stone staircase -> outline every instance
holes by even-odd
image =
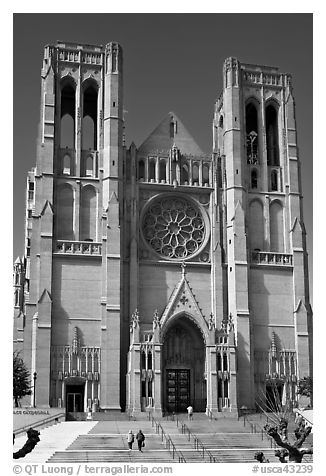
[[[227,463],[255,463],[254,454],[258,451],[263,451],[270,462],[279,462],[274,453],[274,446],[271,441],[261,430],[266,421],[261,421],[259,416],[239,420],[236,416],[229,414],[219,414],[209,420],[205,414],[195,413],[193,421],[188,421],[187,415],[180,415],[172,421],[166,418],[158,419],[154,421],[144,420],[129,421],[124,417],[118,420],[94,421],[74,421],[64,422],[41,431],[41,440],[32,452],[23,459],[23,463],[84,463],[88,462],[109,463],[178,463],[180,454],[187,463],[211,463],[214,456],[216,462]],[[140,428],[146,436],[144,451],[139,453],[136,440],[130,452],[127,443],[127,433],[131,428],[135,435]],[[22,447],[26,440],[26,435],[16,439],[14,451]],[[312,462],[312,455],[306,455],[303,462],[308,463]],[[167,439],[173,442],[175,453],[168,446]],[[312,444],[312,435],[310,435],[306,445]]]
[[[157,434],[149,421],[132,422],[126,421],[100,421],[92,428],[88,434],[79,435],[64,451],[58,451],[48,459],[48,463],[65,463],[94,462],[103,463],[107,462],[146,463],[154,463],[178,462],[173,459],[171,452],[165,446],[161,436]],[[131,428],[135,435],[140,428],[145,433],[145,447],[141,453],[138,449],[137,443],[135,440],[132,451],[128,450],[127,439],[127,433]]]
[[[224,463],[230,462],[234,463],[238,462],[243,463],[255,462],[254,455],[257,451],[263,451],[266,457],[271,462],[279,462],[278,458],[274,455],[275,449],[274,441],[270,438],[262,431],[263,427],[266,422],[260,415],[254,415],[252,420],[237,417],[231,414],[217,414],[214,419],[209,420],[205,414],[195,414],[193,421],[188,421],[186,415],[178,415],[178,427],[176,421],[167,421],[162,423],[164,430],[169,433],[176,447],[181,450],[187,462],[209,462],[209,454],[213,456],[217,462]],[[188,427],[191,433],[180,434],[183,422]],[[303,461],[310,464],[313,460],[312,455],[305,455]],[[312,435],[309,435],[304,446],[312,446]],[[290,421],[289,428],[289,434],[292,434],[294,427],[294,423]],[[179,430],[179,434],[173,434],[173,423]],[[195,450],[195,439],[192,434],[199,440],[200,443]],[[208,450],[207,453],[201,449],[203,445]]]

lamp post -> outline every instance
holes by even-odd
[[[36,370],[33,374],[33,383],[34,381],[33,388],[33,406],[35,409],[36,403],[36,384],[37,374]]]

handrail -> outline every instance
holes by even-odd
[[[165,446],[169,451],[172,455],[173,459],[178,458],[178,462],[181,463],[186,463],[186,460],[183,455],[181,451],[177,450],[170,436],[166,434],[163,428],[160,423],[156,421],[150,413],[148,415],[149,422],[150,420],[153,428],[155,425],[155,433],[160,434],[161,431],[162,444],[164,439]]]
[[[34,423],[31,423],[20,428],[14,431],[15,436],[19,435],[27,431],[28,429],[32,428],[34,429],[44,425],[45,424],[50,423],[53,421],[57,420],[61,417],[65,417],[65,412],[61,412],[57,414],[56,414]]]
[[[258,423],[259,430],[257,432],[257,424],[253,423],[249,420],[248,415],[244,414],[243,417],[243,423],[245,428],[247,423],[249,424],[251,429],[251,433],[255,434],[260,432],[261,436],[261,439],[264,440],[264,435],[270,442],[270,447],[275,449],[277,446],[274,440],[271,436],[267,435],[263,428],[263,425],[262,425]],[[269,416],[265,414],[266,418],[266,422],[264,423],[268,424],[269,422]],[[238,416],[238,422],[241,417],[242,416]]]
[[[172,421],[176,421],[177,426],[178,428],[179,424],[178,414],[177,414],[173,412],[174,413],[168,413],[164,415],[164,419],[165,417],[169,422],[169,420]]]
[[[201,452],[202,454],[202,458],[205,459],[205,453],[207,454],[210,463],[215,463],[219,462],[217,460],[212,454],[204,445],[199,438],[195,434],[191,432],[187,425],[183,423],[181,427],[181,430],[183,434],[187,433],[188,435],[188,440],[189,442],[191,437],[192,437],[194,441],[194,446],[196,450]]]

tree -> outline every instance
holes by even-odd
[[[296,439],[294,443],[290,443],[287,438],[287,430],[285,437],[284,428],[284,422],[279,428],[271,426],[267,423],[264,427],[264,429],[268,435],[272,437],[277,445],[283,449],[281,450],[277,450],[274,454],[280,458],[280,462],[288,462],[284,459],[288,456],[289,458],[289,462],[301,463],[304,455],[309,454],[313,454],[313,448],[301,448],[304,442],[310,433],[313,427],[305,427],[304,421],[300,421],[300,422],[294,431],[295,437]]]
[[[34,448],[40,440],[39,435],[40,437],[40,432],[31,428],[25,433],[27,433],[27,437],[28,437],[26,442],[22,448],[16,452],[13,453],[13,458],[16,459],[22,458],[26,456],[26,454],[30,453]],[[15,434],[14,436],[14,441],[15,439]]]
[[[312,397],[313,391],[313,381],[311,377],[307,376],[302,378],[301,378],[298,383],[298,388],[297,392],[299,396],[300,395],[308,397]]]
[[[31,386],[31,379],[30,374],[25,365],[22,358],[19,356],[19,352],[14,352],[13,357],[13,396],[15,404],[15,408],[19,406],[19,400],[25,396],[31,395],[32,391]]]

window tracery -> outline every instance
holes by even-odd
[[[144,239],[152,248],[155,252],[168,259],[185,259],[195,254],[201,248],[205,241],[206,233],[205,220],[199,208],[192,202],[180,197],[164,197],[156,200],[149,207],[143,216],[142,227]]]

